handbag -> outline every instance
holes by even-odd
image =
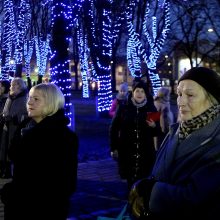
[[[128,212],[127,208],[128,204],[126,202],[126,204],[121,211],[117,217],[115,218],[100,216],[97,217],[97,220],[132,220]]]

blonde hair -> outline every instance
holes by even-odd
[[[65,101],[65,100],[64,96],[59,87],[54,84],[50,83],[42,83],[37,85],[36,85],[31,88],[31,91],[40,91],[45,100],[46,105],[43,111],[44,116],[50,116],[54,114],[60,109],[64,109]]]
[[[208,92],[202,87],[206,93],[208,98],[210,101],[212,105],[218,105],[219,103],[215,97],[210,93]]]

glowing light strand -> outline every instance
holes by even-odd
[[[133,8],[135,7],[136,3],[135,1],[131,1],[129,5],[128,9],[126,13],[127,23],[128,30],[128,34],[129,38],[127,44],[127,59],[128,67],[130,72],[133,77],[140,77],[141,75],[141,59],[146,59],[146,53],[139,38],[140,38],[139,34],[135,32],[133,23],[132,22],[132,16]]]
[[[15,51],[14,57],[15,59],[15,63],[18,64],[22,64],[23,58],[23,52],[24,40],[26,32],[30,24],[31,19],[31,15],[30,10],[31,10],[29,2],[26,0],[21,0],[18,10],[18,15],[16,32],[16,36]]]
[[[93,65],[96,70],[98,82],[98,108],[97,106],[99,112],[104,112],[109,110],[112,102],[111,74],[110,71],[110,64],[112,53],[112,39],[113,41],[111,28],[112,22],[112,15],[110,9],[112,7],[105,7],[110,5],[112,1],[105,1],[106,4],[102,5],[106,8],[103,8],[98,11],[94,11],[94,1],[92,0],[88,2],[88,11],[87,16],[88,14],[87,25],[92,29],[89,33],[89,37],[92,43],[90,50],[93,55]],[[94,22],[95,20],[93,13],[100,19],[98,23],[96,21],[97,27]],[[99,30],[102,35],[98,36],[96,30]],[[98,14],[101,10],[103,14]]]
[[[46,71],[47,61],[49,54],[51,54],[50,41],[51,37],[48,33],[45,41],[42,37],[36,37],[34,38],[35,42],[36,54],[37,60],[37,64],[39,75],[43,76],[44,75]]]
[[[12,57],[13,41],[15,37],[15,23],[13,7],[13,1],[11,0],[5,0],[4,3],[4,13],[3,30],[4,28],[2,39],[3,37],[2,46],[2,54],[1,73],[1,79],[9,79],[9,74],[8,74],[11,69],[11,66],[10,61]]]
[[[98,111],[100,112],[107,111],[110,109],[112,101],[112,94],[111,81],[110,66],[110,62],[112,54],[112,33],[111,29],[112,21],[111,13],[110,9],[105,8],[104,10],[103,8],[103,14],[102,16],[103,20],[102,33],[103,35],[101,44],[102,52],[101,56],[97,59],[97,64],[99,68],[99,69],[98,79],[100,84],[98,91]],[[111,1],[108,3],[111,4]]]
[[[70,121],[69,127],[70,126],[74,125],[73,124],[72,104],[70,99],[71,95],[71,79],[69,67],[69,62],[68,58],[66,57],[62,57],[62,59],[67,59],[61,62],[59,61],[58,57],[62,56],[61,55],[61,51],[56,51],[56,48],[53,48],[53,50],[51,54],[50,60],[52,64],[51,69],[50,67],[51,77],[52,83],[54,83],[59,86],[64,95],[65,99],[65,114],[69,117]],[[63,28],[67,30],[68,30],[70,26],[69,27],[68,21],[69,23],[72,19],[72,7],[61,2],[57,0],[52,7],[52,15],[51,13],[52,21],[52,29],[54,26],[57,18],[58,19],[65,22],[64,23],[65,27],[61,27]],[[70,38],[67,35],[65,41],[66,39],[65,45],[67,45]],[[64,48],[65,51],[68,48]]]
[[[30,64],[33,52],[34,46],[34,39],[30,40],[25,40],[24,45],[24,53],[23,51],[24,56],[25,66],[26,72],[26,76],[29,77],[30,77]]]
[[[82,28],[79,28],[77,35],[78,37],[79,53],[80,63],[80,67],[82,79],[82,84],[83,96],[84,98],[88,98],[89,96],[89,88],[88,77],[87,72],[89,68],[88,65],[88,53],[87,38],[83,33],[82,30]]]
[[[164,26],[160,36],[158,36],[157,29],[158,29],[157,18],[156,16],[151,16],[149,15],[150,11],[150,6],[148,2],[147,7],[147,9],[145,15],[143,26],[143,29],[150,47],[150,54],[148,58],[144,60],[147,63],[149,76],[152,82],[153,90],[154,94],[156,94],[158,89],[161,87],[161,84],[159,76],[156,72],[156,64],[161,51],[165,41],[167,37],[167,34],[170,29],[170,19],[169,6],[169,2],[165,0],[162,2],[160,2],[160,6],[164,11]],[[151,33],[147,28],[147,23],[150,19],[151,20],[152,28]]]

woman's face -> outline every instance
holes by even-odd
[[[177,95],[178,95],[177,99],[177,103],[179,111],[179,117],[180,121],[186,121],[191,119],[199,115],[212,106],[211,102],[204,88],[199,85],[199,84],[192,80],[183,80],[182,82],[181,80],[177,88]]]
[[[45,99],[43,96],[42,92],[37,90],[31,89],[29,93],[29,97],[27,102],[27,106],[28,116],[30,117],[38,123],[46,116],[43,114],[43,110],[45,107],[46,106]]]
[[[127,90],[122,88],[123,89],[119,89],[119,95],[122,97],[126,97],[127,93]]]
[[[18,95],[21,91],[20,85],[15,81],[12,80],[11,84],[10,85],[10,95]]]
[[[138,103],[142,103],[146,98],[146,96],[145,92],[143,88],[139,88],[137,87],[133,92],[133,96],[134,100]]]

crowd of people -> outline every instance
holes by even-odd
[[[119,87],[118,93],[113,101],[109,114],[112,119],[109,129],[110,154],[118,164],[118,171],[121,178],[127,181],[129,212],[133,219],[173,219],[202,218],[219,219],[220,198],[220,192],[220,118],[220,77],[217,72],[205,67],[194,67],[184,73],[178,81],[177,90],[177,98],[178,116],[176,121],[170,107],[170,90],[162,86],[154,96],[144,80],[134,80],[131,91],[129,91],[127,83],[122,83]],[[78,135],[68,127],[69,120],[65,113],[65,98],[59,87],[51,83],[42,83],[34,86],[29,90],[22,78],[14,78],[11,82],[5,81],[0,81],[0,177],[12,179],[0,190],[0,196],[4,206],[4,220],[25,219],[49,219],[66,220],[68,215],[69,201],[77,186],[78,148]]]

